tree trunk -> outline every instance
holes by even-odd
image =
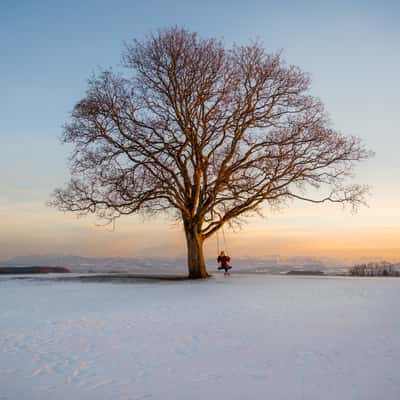
[[[206,278],[210,276],[207,272],[204,258],[203,249],[203,245],[204,241],[200,233],[200,229],[198,225],[193,225],[188,222],[184,222],[185,233],[186,237],[188,259],[189,279],[199,279]]]

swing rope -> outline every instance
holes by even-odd
[[[224,245],[226,253],[227,254],[229,255],[229,250],[227,244],[226,238],[225,236],[225,232],[224,225],[222,225],[222,232],[224,243]]]
[[[229,248],[228,250],[225,234],[224,225],[222,225],[222,233],[224,245],[224,251],[227,253],[225,254],[229,254]],[[216,233],[217,251],[218,256],[220,253],[220,245],[219,230],[217,230]],[[214,210],[215,209],[211,208],[211,218],[213,222],[214,220]],[[215,165],[215,152],[213,152],[212,157],[214,165]]]
[[[225,254],[229,254],[229,249],[228,249],[226,237],[225,232],[224,226],[223,224],[221,228],[222,232],[222,236],[224,245],[224,251],[227,253]],[[216,233],[217,249],[217,253],[219,256],[220,252],[220,246],[219,229]]]
[[[217,255],[221,254],[220,253],[220,243],[219,230],[217,230],[216,233],[216,237],[217,251]],[[211,209],[211,217],[213,221],[214,219],[214,211],[215,210]],[[223,238],[225,246],[226,249],[226,245],[225,234],[223,234]],[[222,227],[223,229],[223,226]]]
[[[216,234],[217,244],[217,255],[221,254],[220,253],[219,238],[219,233],[217,230]]]

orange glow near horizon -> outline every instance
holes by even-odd
[[[305,256],[343,260],[365,260],[386,259],[390,261],[400,261],[400,223],[391,216],[388,210],[385,215],[366,208],[354,216],[331,207],[298,206],[278,214],[272,214],[267,220],[250,219],[240,232],[225,231],[229,253],[234,257],[261,257],[275,255],[284,257],[295,256]],[[0,208],[0,217],[2,221],[2,229],[0,233],[0,260],[19,255],[73,255],[107,257],[153,256],[160,257],[184,257],[186,249],[183,230],[179,226],[164,220],[154,220],[144,221],[136,217],[127,217],[118,221],[114,233],[108,228],[96,226],[96,221],[94,217],[78,218],[70,214],[63,214],[39,204],[31,204],[28,206]],[[213,257],[217,251],[216,238],[212,237],[205,245],[206,256]],[[224,246],[221,232],[220,234],[220,247]]]

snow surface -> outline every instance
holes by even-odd
[[[335,400],[400,399],[400,279],[391,278],[311,278],[252,276],[232,276],[227,278],[220,276],[204,281],[151,281],[141,280],[125,283],[68,281],[58,282],[34,278],[28,280],[0,278],[0,400],[124,399],[128,400],[151,399],[210,399]]]

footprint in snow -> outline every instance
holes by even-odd
[[[115,382],[111,379],[108,379],[100,381],[95,384],[90,388],[91,390],[96,389],[105,385],[109,385],[114,383]]]
[[[46,374],[51,372],[51,370],[48,364],[45,364],[44,366],[36,370],[32,373],[32,377],[37,377],[35,376]]]

